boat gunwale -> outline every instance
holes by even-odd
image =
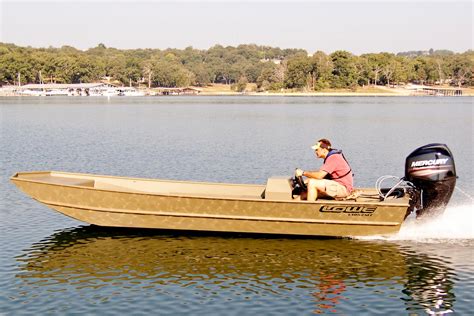
[[[17,179],[28,180],[32,179],[26,179],[18,178],[19,175],[38,174],[50,174],[51,176],[55,176],[51,174],[65,175],[82,176],[90,177],[105,178],[127,180],[134,180],[152,182],[157,182],[155,181],[164,182],[178,183],[191,184],[198,184],[215,185],[238,186],[264,187],[266,185],[256,184],[244,184],[234,183],[214,182],[192,181],[165,179],[142,178],[128,177],[120,176],[104,175],[84,173],[77,173],[57,171],[50,170],[52,171],[38,171],[18,172],[11,176],[9,180]]]
[[[366,201],[360,202],[345,200],[317,200],[313,202],[309,202],[304,200],[271,200],[243,197],[222,197],[216,196],[194,195],[191,194],[187,195],[175,193],[156,193],[137,191],[129,191],[124,188],[124,190],[100,188],[69,184],[61,184],[38,180],[22,178],[18,175],[35,174],[57,174],[81,176],[91,177],[146,181],[150,182],[159,181],[175,183],[195,184],[218,185],[243,186],[262,187],[265,189],[266,185],[250,184],[220,183],[216,182],[201,182],[163,179],[138,178],[134,178],[115,176],[77,173],[73,173],[57,171],[30,171],[28,172],[18,172],[11,176],[9,180],[13,181],[36,183],[57,187],[68,187],[94,191],[144,195],[146,196],[199,199],[234,201],[259,202],[285,203],[312,204],[320,205],[323,204],[352,205],[355,203],[359,205],[369,205],[397,207],[409,207],[408,201],[405,203],[401,201],[398,203],[381,201],[373,202]]]

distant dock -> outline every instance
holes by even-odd
[[[426,86],[418,86],[414,91],[414,95],[418,95],[439,96],[462,96],[463,92],[461,88],[436,87]]]

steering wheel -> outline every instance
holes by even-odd
[[[303,191],[306,191],[307,189],[307,187],[304,181],[303,182],[303,177],[301,176],[296,176],[295,174],[294,180],[293,182],[299,186]]]

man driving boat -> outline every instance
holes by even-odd
[[[304,171],[298,168],[296,169],[295,174],[298,177],[304,176],[308,178],[307,183],[307,201],[314,201],[319,197],[328,197],[338,199],[347,197],[353,191],[353,176],[351,168],[343,155],[341,150],[333,149],[331,147],[331,142],[327,139],[320,139],[311,147],[315,152],[316,156],[324,160],[322,167],[317,171]]]

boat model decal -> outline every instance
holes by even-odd
[[[373,213],[377,210],[377,206],[346,206],[336,205],[334,206],[326,205],[320,207],[319,211],[322,212],[327,213],[325,212],[334,213],[345,213],[351,216],[372,216]]]

